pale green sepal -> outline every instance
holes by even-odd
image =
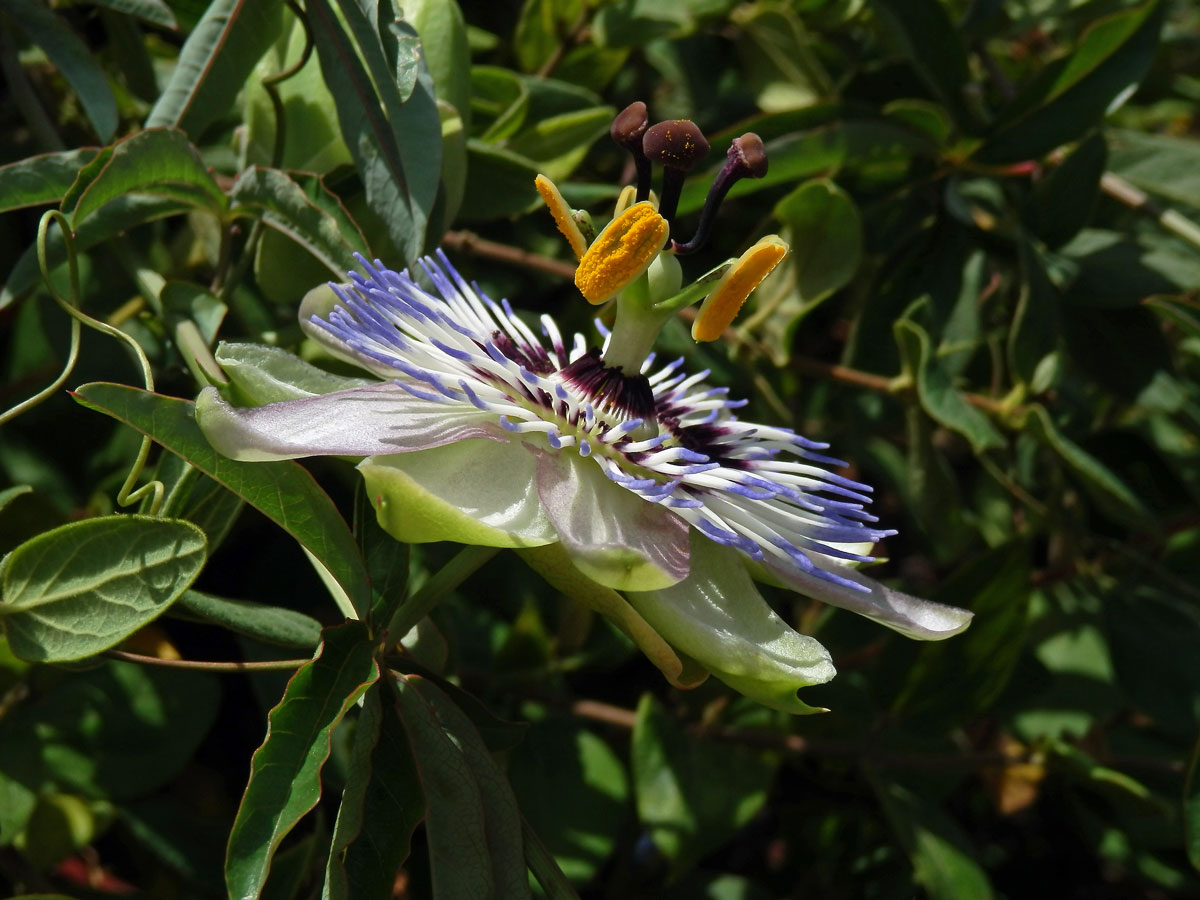
[[[572,453],[551,453],[537,450],[537,491],[548,516],[572,561],[584,574],[603,585],[618,590],[656,590],[680,582],[688,573],[688,525],[667,508],[647,501],[609,480],[595,463]]]
[[[571,599],[603,615],[630,638],[641,651],[663,674],[672,685],[685,689],[694,688],[707,679],[708,673],[695,665],[689,665],[637,612],[620,594],[594,581],[581,572],[560,544],[549,544],[541,547],[519,549],[517,554],[553,587]]]
[[[241,406],[258,406],[274,402],[304,398],[367,385],[375,382],[369,379],[341,376],[327,372],[280,348],[258,344],[221,342],[217,347],[215,357],[228,377],[235,393],[233,399]]]
[[[430,450],[364,459],[358,466],[381,527],[398,540],[413,543],[447,540],[465,544],[507,548],[545,545],[558,539],[554,528],[543,510],[536,489],[536,462],[524,444],[518,441],[466,440]]]
[[[692,531],[691,575],[677,585],[658,591],[626,593],[631,605],[673,646],[693,658],[730,687],[764,705],[790,713],[803,714],[824,711],[804,703],[796,696],[797,689],[829,681],[836,674],[828,652],[816,639],[797,633],[772,610],[756,589],[739,553],[714,543]]]

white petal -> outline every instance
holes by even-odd
[[[399,540],[407,542],[449,541],[487,546],[510,547],[538,546],[556,541],[558,537],[537,496],[535,459],[527,447],[519,441],[502,442],[469,440],[443,447],[406,454],[365,459],[358,467],[382,528]]]
[[[822,565],[824,569],[866,588],[863,592],[806,574],[772,565],[767,566],[768,580],[831,605],[853,611],[914,639],[939,640],[958,634],[967,628],[974,614],[967,610],[922,599],[890,588],[847,566],[835,564],[830,560]]]
[[[456,408],[417,398],[393,384],[374,384],[363,387],[252,408],[235,408],[224,401],[214,387],[205,388],[196,400],[196,419],[209,441],[220,453],[238,460],[261,461],[323,455],[362,456],[400,453],[434,447],[469,438],[500,440],[499,429],[486,427],[487,415],[473,408]]]
[[[627,592],[626,597],[643,618],[676,648],[691,657],[737,691],[773,708],[799,714],[818,711],[796,698],[797,689],[828,681],[836,674],[828,652],[815,638],[797,633],[773,611],[757,591],[739,553],[693,533],[691,571],[687,579],[671,587],[651,592]]]
[[[568,452],[555,453],[538,450],[537,490],[545,508],[574,564],[587,575],[602,584],[618,590],[653,590],[676,583],[688,575],[688,525],[668,509],[645,500],[609,480],[594,462]]]

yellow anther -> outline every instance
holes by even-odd
[[[728,270],[716,287],[705,300],[692,326],[692,337],[699,342],[715,341],[732,322],[748,297],[775,267],[789,252],[789,245],[776,236],[770,235],[761,239],[744,253]]]
[[[577,259],[581,259],[587,248],[587,241],[573,217],[572,210],[552,181],[539,173],[535,179],[535,186],[551,213],[558,229],[567,240]]]
[[[643,274],[665,245],[669,235],[669,226],[666,220],[658,214],[650,202],[641,202],[633,205],[616,217],[600,234],[581,258],[575,274],[575,284],[591,304],[602,304]]]

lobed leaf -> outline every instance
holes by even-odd
[[[165,611],[195,579],[207,558],[205,534],[190,522],[134,515],[119,515],[80,520],[43,533],[20,545],[7,557],[0,578],[0,618],[11,649],[19,658],[44,662],[59,662],[87,658],[114,646]]]
[[[279,704],[269,712],[266,738],[252,757],[250,777],[229,837],[225,871],[230,897],[242,900],[259,897],[277,847],[300,819],[314,807],[321,797],[321,771],[330,753],[333,729],[368,688],[379,678],[379,670],[365,624],[349,620],[345,624],[325,629],[315,657],[293,675]]]
[[[272,519],[323,563],[363,616],[368,608],[370,592],[366,571],[349,529],[334,505],[305,469],[295,462],[241,463],[219,455],[208,443],[193,418],[193,403],[121,385],[94,382],[78,389],[73,396],[82,404],[124,422],[183,458]]]

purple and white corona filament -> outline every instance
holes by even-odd
[[[829,471],[825,466],[845,464],[818,453],[827,447],[788,430],[740,421],[734,411],[746,403],[727,399],[728,389],[705,386],[708,371],[687,375],[680,358],[655,369],[653,354],[633,376],[604,364],[605,345],[590,348],[581,334],[568,344],[549,315],[541,318],[545,344],[505,303],[497,303],[466,282],[441,253],[422,261],[422,269],[440,296],[425,291],[407,274],[359,259],[366,276],[352,273],[352,284],[333,288],[340,302],[325,317],[313,316],[309,322],[331,342],[415,398],[461,415],[476,410],[481,428],[492,423],[522,440],[540,443],[545,449],[590,459],[611,482],[648,503],[661,504],[712,540],[738,549],[753,560],[807,573],[857,592],[866,589],[828,567],[829,561],[869,562],[873,559],[840,545],[869,545],[893,532],[870,527],[876,519],[864,510],[870,488]]]

